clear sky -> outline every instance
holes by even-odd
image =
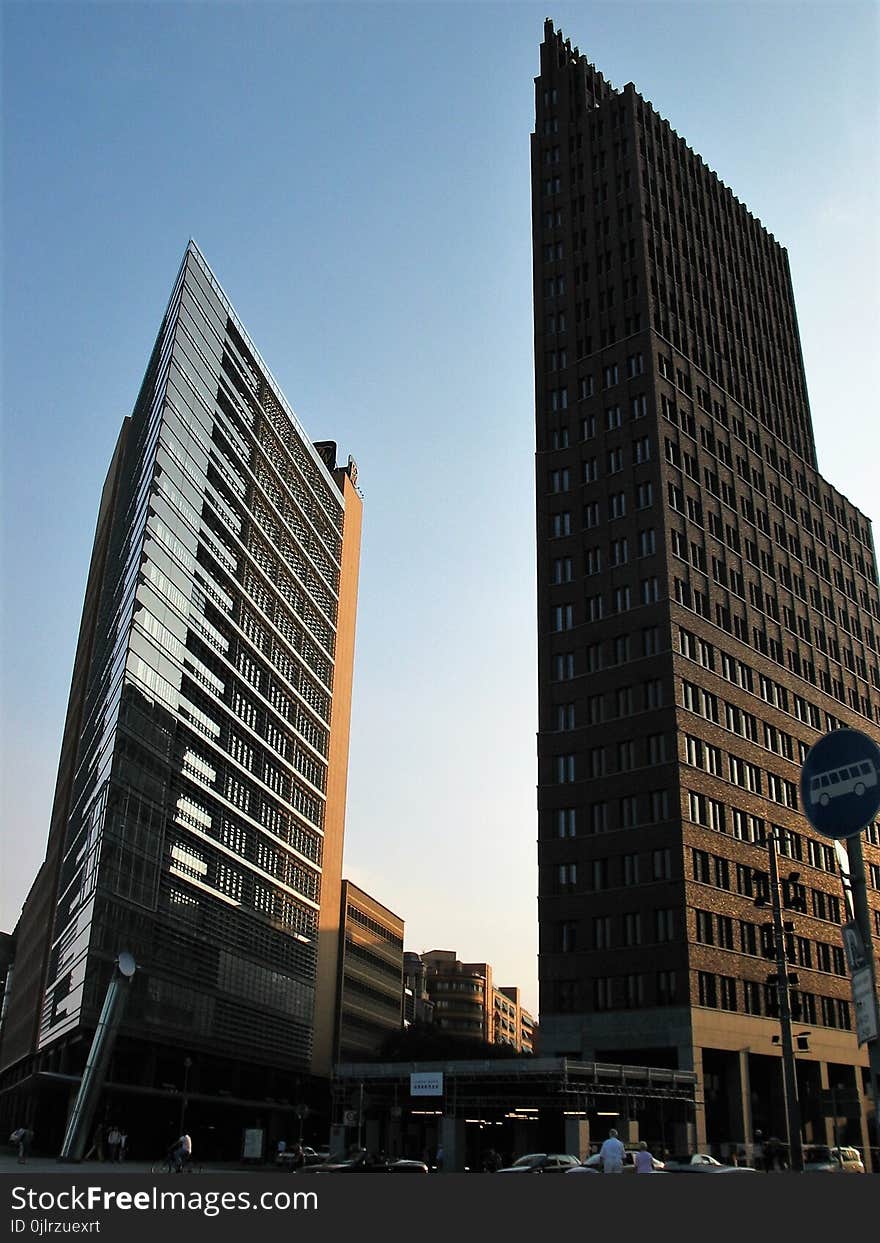
[[[521,986],[527,1005],[537,1008],[532,346],[529,145],[538,50],[546,15],[619,87],[631,80],[789,250],[822,472],[871,517],[880,517],[876,496],[878,287],[878,7],[876,3],[529,3],[3,4],[3,690],[2,929],[11,930],[44,850],[77,630],[101,485],[122,417],[130,412],[186,240],[194,236],[308,432],[356,456],[366,500],[344,873],[405,919],[407,949],[448,948],[494,964],[497,983]]]

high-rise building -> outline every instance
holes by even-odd
[[[190,1126],[210,1126],[215,1147],[225,1128],[237,1148],[241,1125],[279,1126],[301,1100],[310,1075],[329,1075],[334,1037],[342,855],[361,516],[355,465],[337,466],[335,443],[311,443],[195,244],[188,244],[133,413],[125,421],[103,493],[76,656],[46,858],[21,916],[0,1054],[7,1101],[44,1113],[38,1131],[45,1146],[64,1123],[67,1098],[80,1073],[117,953],[130,950],[138,964],[101,1107],[157,1153],[166,1126],[177,1127],[180,1093],[187,1097]]]
[[[768,836],[779,851],[795,1033],[808,1032],[797,1065],[806,1138],[831,1138],[819,1092],[838,1083],[862,1099],[862,1118],[847,1121],[847,1141],[867,1146],[866,1051],[857,1044],[840,925],[846,916],[835,844],[811,831],[797,799],[800,763],[820,734],[845,724],[877,737],[880,717],[880,608],[870,520],[819,474],[786,251],[631,84],[618,91],[547,21],[541,52],[532,153],[534,275],[539,692],[539,967],[542,1053],[695,1070],[700,1078],[697,1142],[744,1142],[755,1129],[784,1134],[773,936],[767,926]],[[880,936],[880,835],[871,824],[865,841],[875,938]]]

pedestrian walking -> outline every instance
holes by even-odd
[[[120,1131],[116,1125],[112,1125],[108,1131],[107,1142],[110,1162],[114,1163],[118,1161],[118,1153],[120,1141]]]
[[[124,1130],[120,1130],[120,1136],[117,1161],[122,1162],[125,1160],[128,1143],[128,1138],[127,1134]]]
[[[654,1160],[653,1156],[649,1150],[645,1141],[641,1141],[638,1149],[634,1155],[634,1162],[635,1172],[638,1174],[654,1172]]]
[[[10,1136],[10,1142],[16,1146],[18,1154],[18,1163],[23,1164],[27,1162],[33,1137],[33,1131],[27,1127],[18,1127]]]
[[[609,1135],[602,1145],[599,1152],[600,1162],[604,1173],[610,1173],[619,1174],[623,1172],[623,1166],[625,1151],[624,1146],[619,1139],[617,1130],[613,1128],[609,1131]]]

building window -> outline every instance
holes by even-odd
[[[624,977],[624,1003],[627,1008],[637,1008],[644,1005],[644,976],[640,974],[631,974]]]
[[[554,658],[554,676],[555,680],[568,680],[574,677],[574,653],[557,654]]]
[[[737,995],[736,982],[734,978],[721,975],[719,978],[720,1008],[729,1011],[737,1011]]]
[[[654,528],[649,528],[639,532],[639,557],[649,556],[654,554],[656,550],[656,538]]]
[[[560,926],[559,935],[560,950],[565,953],[577,950],[577,923],[574,921],[563,921]]]
[[[709,912],[698,910],[695,912],[696,924],[696,938],[699,943],[709,945],[714,945],[715,941],[714,936],[714,922],[713,915]]]
[[[655,881],[669,880],[672,876],[671,848],[662,848],[652,851],[652,874]]]
[[[665,970],[657,973],[656,978],[656,1000],[659,1005],[668,1005],[674,1003],[676,999],[676,975],[674,971]]]
[[[613,982],[611,977],[596,977],[593,982],[593,998],[594,1010],[599,1011],[603,1011],[610,1010],[613,1006]]]
[[[556,770],[558,783],[572,783],[576,780],[575,773],[575,756],[570,754],[568,755],[560,755],[556,757]]]
[[[558,886],[561,891],[565,891],[575,889],[577,882],[577,865],[574,863],[562,863],[557,866],[557,880]]]
[[[716,983],[715,976],[709,973],[703,972],[698,972],[698,991],[699,1005],[716,1009],[718,1005]]]
[[[655,910],[654,914],[655,932],[655,940],[659,942],[669,942],[675,939],[675,913],[673,909],[665,908]]]
[[[557,836],[561,838],[576,836],[576,809],[572,808],[563,808],[556,811],[555,815]]]
[[[572,629],[573,624],[573,610],[571,604],[562,604],[554,607],[552,611],[552,629],[556,632]]]
[[[638,823],[638,801],[636,796],[629,795],[620,798],[619,823],[621,828],[635,827]]]

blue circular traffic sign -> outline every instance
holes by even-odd
[[[840,729],[825,735],[811,748],[802,767],[800,785],[803,809],[813,827],[825,836],[840,839],[860,834],[880,808],[880,749],[872,739],[860,731],[849,729]]]

